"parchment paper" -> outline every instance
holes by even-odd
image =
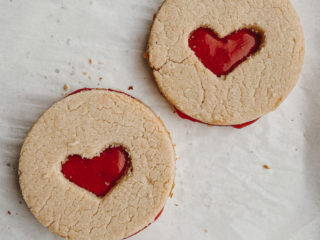
[[[254,125],[242,130],[237,130],[230,127],[211,127],[182,120],[175,115],[172,108],[160,94],[155,84],[150,70],[142,56],[144,52],[153,15],[163,0],[0,0],[0,7],[0,201],[0,240],[61,239],[39,224],[29,211],[21,196],[18,183],[17,170],[20,149],[27,132],[42,112],[64,96],[63,84],[69,84],[69,92],[84,87],[101,87],[125,90],[132,85],[134,90],[127,92],[142,100],[160,115],[173,137],[178,155],[176,185],[173,198],[168,201],[165,211],[158,221],[132,239],[157,240],[170,239],[213,240],[320,240],[320,234],[320,86],[319,82],[320,70],[319,64],[320,46],[320,4],[318,0],[293,1],[303,23],[306,41],[306,57],[301,80],[287,100],[274,112],[264,117]],[[264,169],[267,164],[271,169]]]

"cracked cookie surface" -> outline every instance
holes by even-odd
[[[170,136],[162,122],[147,106],[127,95],[112,91],[92,90],[78,93],[61,100],[45,112],[34,125],[27,137],[21,151],[19,166],[19,180],[24,199],[32,212],[41,223],[52,231],[67,239],[78,240],[122,239],[135,233],[152,223],[165,204],[174,183],[176,157]],[[84,158],[91,158],[99,155],[107,146],[123,146],[131,158],[131,169],[105,197],[99,198],[95,195],[67,180],[61,172],[61,165],[69,155],[79,154]]]
[[[275,110],[288,95],[298,81],[302,66],[304,55],[304,41],[302,28],[298,17],[289,0],[243,0],[240,5],[239,0],[166,0],[161,7],[154,20],[148,44],[147,56],[156,81],[162,93],[177,109],[191,117],[205,123],[219,125],[233,125],[240,124],[254,120],[271,111]],[[258,51],[226,76],[218,77],[203,65],[188,45],[190,34],[200,27],[207,27],[213,30],[221,37],[227,36],[235,31],[246,28],[256,30],[262,33],[263,41]]]

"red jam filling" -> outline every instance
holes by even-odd
[[[69,96],[74,95],[81,92],[86,91],[90,91],[95,89],[93,88],[81,88],[83,89],[79,89],[67,95]]]
[[[85,91],[98,90],[102,90],[114,92],[121,93],[126,95],[132,98],[134,98],[134,97],[124,92],[112,89],[98,88],[81,88],[83,89],[79,89],[67,95],[68,96],[69,96]]]
[[[121,147],[113,147],[105,149],[99,156],[89,159],[83,158],[79,155],[73,155],[68,157],[66,162],[62,164],[62,172],[65,177],[70,181],[92,193],[99,197],[104,197],[127,171],[130,166],[130,160],[127,152]]]
[[[201,121],[193,118],[185,114],[176,108],[175,107],[175,111],[180,118],[189,120],[190,121],[191,121],[204,124],[210,125],[212,124],[208,124]],[[213,124],[212,126],[214,126]]]
[[[261,36],[257,33],[251,30],[247,29],[242,29],[233,33],[229,35],[224,38],[219,38],[211,29],[207,28],[200,27],[191,33],[189,40],[189,47],[194,51],[196,55],[204,65],[204,66],[210,70],[219,77],[223,75],[226,75],[233,71],[236,67],[247,59],[247,57],[253,54],[258,50],[261,43]]]
[[[179,110],[175,108],[175,110],[179,117],[195,122],[205,124],[211,126],[223,126],[221,125],[216,125],[205,123],[196,119],[193,118],[185,114]],[[241,129],[250,125],[254,123],[260,119],[258,117],[258,119],[245,123],[237,125],[230,125],[233,127],[239,129]],[[224,125],[227,126],[229,125]]]
[[[149,224],[142,229],[135,233],[123,239],[127,239],[131,237],[136,235],[144,230],[152,224],[151,222],[150,224]],[[164,209],[164,207],[156,217],[154,220],[154,222],[160,217],[163,212]]]
[[[259,117],[258,119],[245,123],[237,125],[232,125],[232,127],[239,129],[245,128],[246,127],[250,125],[251,125],[259,120]]]

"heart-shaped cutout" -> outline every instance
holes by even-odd
[[[90,159],[83,158],[79,155],[73,155],[68,157],[65,163],[62,164],[62,172],[65,177],[70,181],[92,193],[99,197],[105,196],[116,184],[124,174],[126,174],[130,166],[130,160],[127,152],[121,147],[113,147],[105,149],[99,156]]]
[[[210,29],[201,27],[194,31],[191,35],[189,39],[189,47],[194,51],[196,55],[204,65],[204,66],[210,70],[219,77],[226,75],[236,68],[236,67],[247,59],[247,57],[255,53],[259,48],[261,44],[262,40],[261,35],[251,30],[247,29],[242,29],[233,33],[229,35],[224,38],[220,38]]]

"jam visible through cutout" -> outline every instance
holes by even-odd
[[[70,181],[92,193],[99,197],[105,196],[116,184],[121,178],[125,174],[126,174],[130,166],[131,161],[130,160],[127,152],[121,147],[113,147],[105,149],[99,156],[90,159],[83,158],[79,155],[73,155],[68,157],[65,163],[62,164],[62,172],[65,177]]]
[[[193,118],[187,115],[176,108],[175,109],[175,110],[177,114],[180,118],[187,119],[187,120],[208,125],[211,126],[223,126],[221,125],[216,125],[205,123],[196,119]],[[229,125],[235,128],[240,129],[244,128],[254,123],[260,119],[258,117],[258,119],[245,123],[237,125]],[[222,125],[225,126],[229,126],[227,125]]]
[[[255,53],[259,48],[261,44],[262,40],[261,35],[251,30],[247,29],[242,29],[231,34],[223,38],[219,38],[211,29],[207,28],[200,27],[191,33],[189,40],[189,47],[194,51],[196,55],[204,65],[204,66],[210,70],[219,77],[226,75],[233,71],[236,67],[247,59],[247,57]]]

